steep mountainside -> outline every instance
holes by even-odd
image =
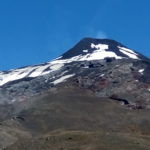
[[[85,38],[68,51],[55,60],[43,64],[0,72],[0,148],[7,150],[18,150],[22,149],[35,150],[46,150],[50,149],[59,150],[75,150],[79,149],[84,150],[97,150],[101,149],[112,150],[140,149],[145,150],[149,150],[150,134],[150,76],[150,59],[135,51],[130,49],[114,40]]]

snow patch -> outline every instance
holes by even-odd
[[[54,65],[50,66],[50,68],[53,72],[54,71],[58,70],[64,66],[64,64],[52,64]]]
[[[123,47],[118,46],[120,52],[124,53],[124,54],[133,59],[139,59],[138,56],[138,54],[137,54],[131,50]]]
[[[87,53],[89,51],[87,50],[83,50],[84,53]]]
[[[93,60],[97,60],[104,59],[108,57],[112,57],[118,59],[122,59],[122,57],[116,55],[114,52],[108,51],[103,50],[103,51],[100,49],[96,50],[93,52],[93,53],[85,55],[79,58],[81,59],[78,60],[82,61],[87,60],[88,61]]]
[[[52,82],[54,85],[67,81],[65,80],[72,77],[76,74],[69,74],[71,75],[67,75],[63,76],[60,78]]]
[[[106,74],[102,74],[100,76],[102,77]]]
[[[145,69],[140,69],[138,72],[142,74],[143,74],[143,73]]]
[[[47,74],[51,72],[57,71],[58,70],[65,65],[63,64],[57,63],[59,64],[48,63],[48,64],[36,66],[31,66],[19,69],[13,70],[12,70],[7,74],[4,72],[0,72],[0,86],[1,86],[9,82],[17,80],[28,77],[33,77],[42,76]],[[48,68],[50,68],[49,70],[45,72],[44,70]]]
[[[95,48],[101,50],[105,50],[109,48],[109,46],[105,44],[100,44],[94,45],[96,44],[91,43],[91,48]]]
[[[89,66],[86,66],[82,68],[87,68],[85,69],[89,68]]]
[[[1,83],[0,81],[0,86],[8,82],[16,80],[21,79],[25,77],[36,68],[34,67],[28,67],[24,68],[13,70],[7,74],[4,73],[6,72],[1,72],[0,75]]]
[[[128,52],[138,56],[139,55],[132,50],[124,47],[122,47],[118,46],[118,48]]]
[[[30,77],[35,77],[40,76],[43,72],[43,71],[49,67],[48,65],[44,65],[46,66],[41,66],[36,68],[36,70],[32,72],[29,76]]]

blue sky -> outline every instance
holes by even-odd
[[[150,0],[73,0],[5,0],[0,0],[0,70],[5,70],[13,68],[29,65],[36,64],[48,61],[60,55],[66,51],[74,45],[81,39],[85,37],[107,38],[116,40],[122,43],[130,48],[138,51],[149,57],[150,57],[150,43],[149,45],[150,37]]]

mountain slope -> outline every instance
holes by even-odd
[[[5,150],[12,150],[27,149],[32,150],[65,149],[69,150],[72,148],[82,150],[92,149],[97,150],[97,149],[118,150],[122,149],[127,150],[137,149],[142,150],[149,150],[149,138],[150,132],[149,128],[150,124],[150,120],[149,115],[150,111],[145,109],[137,110],[129,110],[118,104],[116,102],[106,98],[100,98],[93,96],[87,91],[81,92],[84,90],[73,89],[69,87],[64,89],[60,89],[54,92],[49,92],[43,96],[36,97],[36,101],[25,110],[18,113],[13,116],[11,120],[7,120],[3,122],[1,127],[3,132],[8,133],[2,136],[8,139],[4,146],[7,145],[9,146]],[[11,138],[5,136],[7,135],[11,135]],[[8,129],[4,129],[5,125]],[[9,128],[9,127],[11,128],[11,133]]]
[[[149,115],[150,113],[150,80],[149,76],[150,72],[150,59],[137,52],[132,50],[114,40],[104,39],[100,39],[84,38],[72,48],[58,58],[50,62],[38,65],[25,67],[7,71],[0,73],[0,129],[1,131],[0,138],[4,142],[0,142],[0,148],[11,149],[13,150],[18,149],[41,149],[45,150],[49,149],[71,149],[72,145],[75,149],[109,149],[145,149],[149,149],[150,123]],[[86,143],[95,136],[95,140],[86,146],[82,143]],[[84,138],[87,133],[89,138]],[[69,138],[70,142],[65,141]],[[128,143],[123,144],[124,140]],[[74,146],[78,144],[79,147]]]

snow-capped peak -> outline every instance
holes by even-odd
[[[116,41],[104,39],[105,40],[97,39],[86,38],[82,40],[77,44],[77,45],[68,51],[58,58],[54,60],[44,64],[34,66],[30,66],[18,69],[11,70],[6,72],[0,72],[0,86],[1,86],[9,82],[25,78],[34,78],[38,76],[42,76],[50,73],[53,72],[60,70],[65,64],[77,61],[82,61],[101,60],[106,58],[125,59],[141,59],[139,54],[129,49],[117,42]]]
[[[69,59],[76,58],[79,60],[77,61],[88,60],[95,60],[104,59],[107,57],[113,57],[117,59],[140,59],[140,57],[138,53],[134,51],[129,49],[123,45],[113,40],[105,39],[99,39],[85,38],[78,43],[71,49],[62,55],[61,59]]]

